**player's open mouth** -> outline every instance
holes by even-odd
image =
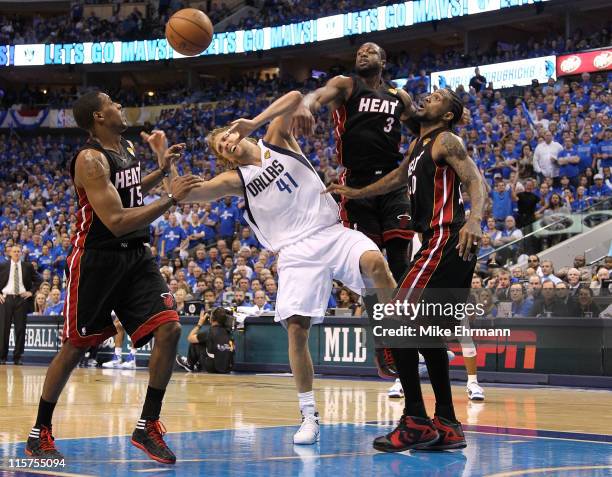
[[[230,150],[231,153],[234,153],[237,148],[237,145],[235,145],[231,147]]]

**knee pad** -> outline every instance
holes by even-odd
[[[477,353],[477,351],[475,346],[473,342],[469,342],[471,343],[461,343],[462,353],[464,357],[476,357]]]

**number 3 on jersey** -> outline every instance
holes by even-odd
[[[408,191],[407,191],[409,195],[414,195],[416,192],[416,186],[417,180],[416,175],[411,175],[410,177],[409,175],[408,186]]]
[[[283,175],[291,182],[291,184],[287,184],[283,178],[281,177],[277,180],[276,184],[278,188],[282,193],[282,191],[286,191],[291,194],[293,190],[292,187],[295,188],[299,187],[299,186],[290,174],[291,173],[287,172]]]
[[[395,118],[394,117],[390,117],[388,118],[387,119],[386,126],[383,128],[384,132],[388,133],[392,130]]]

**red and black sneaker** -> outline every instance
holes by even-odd
[[[131,441],[133,445],[144,451],[150,458],[161,463],[172,464],[176,463],[176,456],[169,448],[162,437],[166,432],[165,426],[158,420],[148,420],[140,419],[132,435]]]
[[[33,428],[30,432],[26,445],[25,452],[27,456],[48,459],[64,459],[63,455],[56,449],[53,436],[52,435],[52,427],[40,426],[40,428]]]
[[[398,377],[398,373],[394,359],[390,348],[375,348],[375,361],[378,371],[379,376],[383,379],[395,379]]]
[[[420,449],[436,443],[440,437],[431,419],[420,417],[403,415],[400,420],[398,426],[390,433],[384,436],[377,437],[373,442],[373,446],[376,450],[386,452],[400,452],[411,449]]]
[[[434,425],[440,435],[440,440],[436,443],[421,450],[432,451],[449,450],[465,448],[467,445],[461,423],[457,421],[455,422],[449,420],[443,417],[435,416],[433,422]]]

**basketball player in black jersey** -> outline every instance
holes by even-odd
[[[420,124],[419,136],[410,146],[408,156],[397,169],[372,185],[359,189],[336,184],[327,188],[352,199],[379,195],[396,189],[407,181],[411,205],[411,228],[423,236],[422,245],[399,285],[396,295],[397,300],[411,300],[413,295],[421,295],[437,302],[465,303],[476,262],[476,254],[481,238],[481,223],[485,197],[485,186],[475,164],[468,156],[462,140],[451,131],[464,112],[461,100],[452,90],[440,89],[426,97],[416,111],[415,118]],[[448,359],[443,338],[421,339],[416,346],[407,340],[408,347],[390,350],[404,390],[405,398],[404,414],[395,430],[374,440],[374,447],[379,450],[393,452],[411,449],[441,450],[463,448],[466,444],[461,424],[456,420],[452,399]],[[435,417],[432,422],[427,416],[422,396],[418,371],[418,351],[424,356],[436,399]],[[472,203],[472,211],[466,223],[460,185],[467,189]],[[451,326],[446,317],[439,325]]]
[[[188,194],[202,180],[193,176],[175,177],[164,182],[168,193],[148,205],[143,205],[143,194],[161,182],[165,176],[177,174],[173,162],[180,156],[184,145],[175,145],[167,149],[162,132],[155,133],[149,142],[157,153],[160,168],[141,178],[141,163],[135,156],[133,145],[120,136],[128,128],[120,104],[114,102],[105,94],[91,91],[76,100],[73,111],[77,125],[91,133],[87,143],[75,156],[70,165],[70,171],[78,197],[77,227],[71,238],[73,248],[67,259],[67,293],[64,309],[63,345],[48,369],[39,405],[37,418],[26,445],[26,455],[38,458],[63,458],[55,447],[52,435],[52,415],[63,388],[88,347],[97,345],[116,333],[110,313],[113,309],[136,347],[141,347],[154,337],[155,341],[149,364],[150,371],[149,384],[141,417],[132,436],[132,443],[158,462],[174,463],[176,458],[162,438],[165,431],[159,419],[163,396],[171,375],[181,330],[174,300],[148,248],[144,245],[148,240],[148,225]]]
[[[367,42],[357,50],[354,76],[337,76],[329,80],[325,86],[307,95],[293,117],[295,128],[302,133],[310,133],[314,126],[314,115],[324,106],[328,105],[332,111],[335,124],[336,150],[339,163],[345,167],[339,182],[354,187],[363,187],[372,183],[394,170],[403,159],[399,150],[401,138],[401,124],[409,121],[414,111],[412,100],[404,90],[395,88],[383,82],[382,75],[386,61],[386,54],[379,45]],[[345,196],[341,196],[340,209],[341,220],[345,226],[359,230],[373,240],[381,249],[385,248],[390,268],[395,279],[399,280],[404,273],[408,264],[408,251],[413,232],[406,229],[401,222],[400,217],[407,217],[409,206],[406,194],[406,184],[400,184],[397,188],[370,198],[351,199]]]

